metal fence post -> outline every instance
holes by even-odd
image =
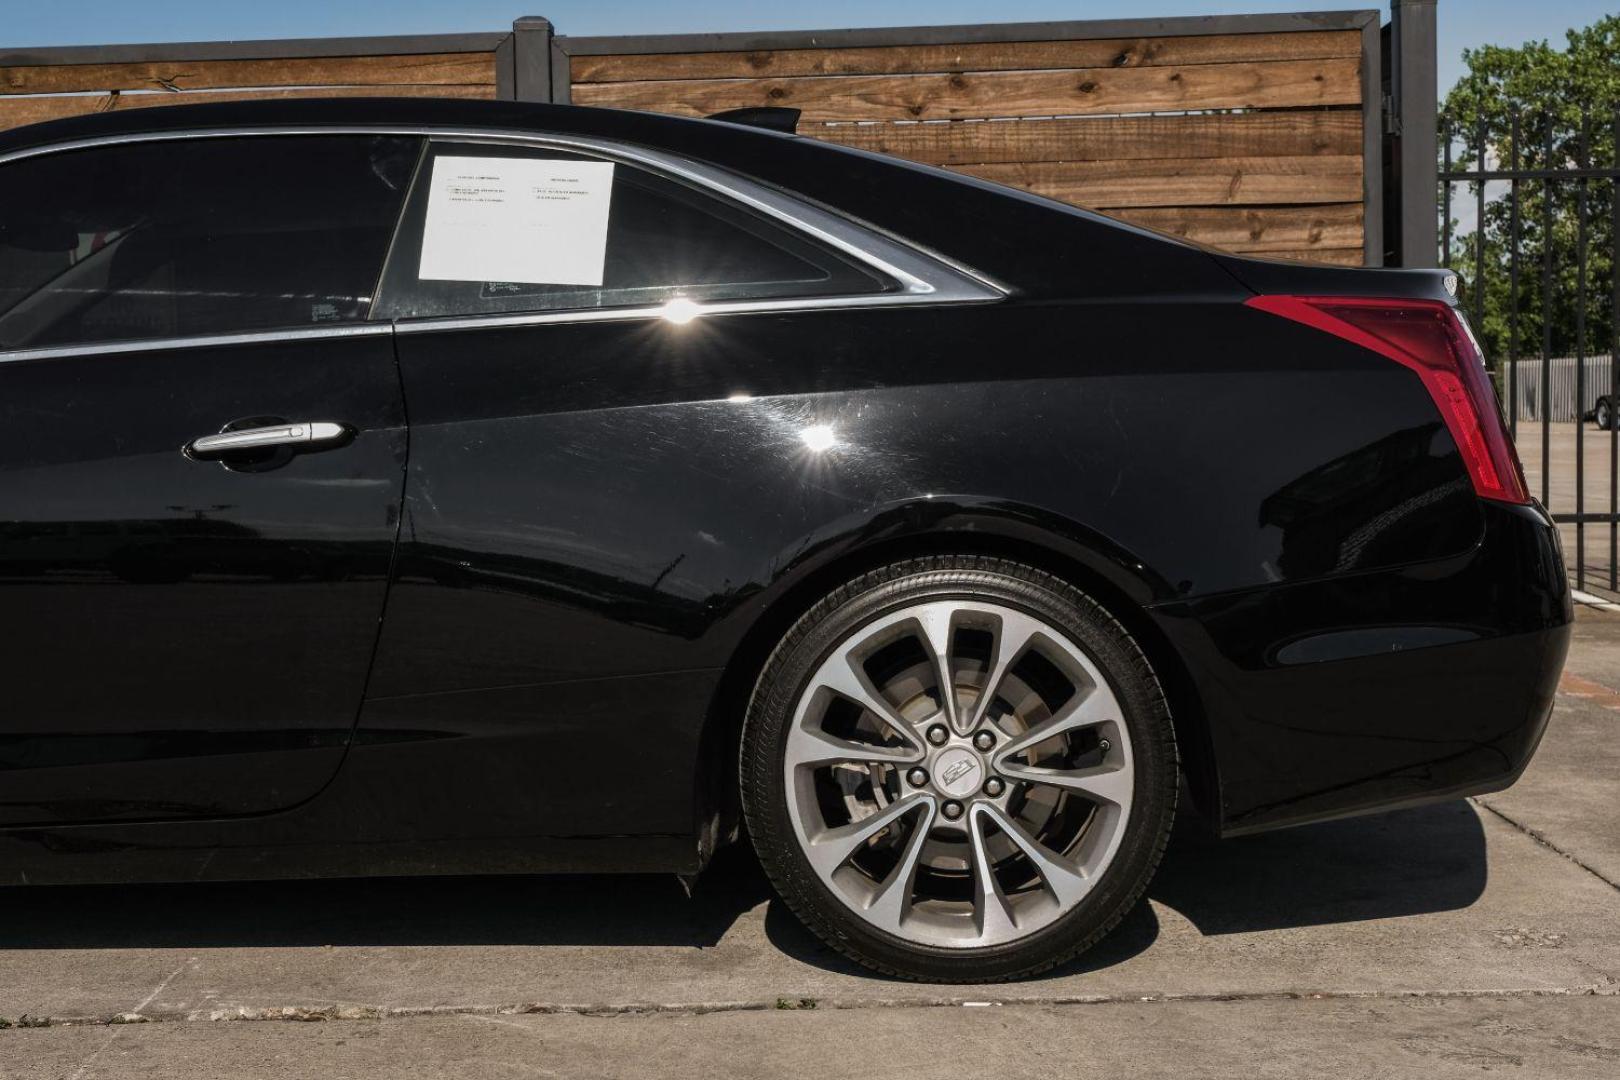
[[[1378,267],[1385,263],[1385,235],[1384,212],[1385,203],[1383,97],[1384,70],[1381,17],[1376,11],[1366,12],[1361,32],[1363,151],[1363,266]]]
[[[1398,221],[1398,232],[1394,239],[1396,262],[1403,267],[1434,267],[1437,263],[1437,65],[1436,0],[1391,0],[1393,151],[1390,157],[1392,197],[1389,201]]]
[[[549,102],[553,100],[552,65],[554,28],[548,19],[537,16],[523,16],[514,21],[511,39],[511,98],[518,101]]]

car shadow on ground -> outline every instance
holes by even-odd
[[[1192,829],[1178,829],[1148,896],[1185,916],[1205,935],[1260,931],[1416,915],[1468,907],[1483,893],[1487,878],[1486,842],[1478,811],[1463,799],[1401,811],[1335,821],[1224,841]]]
[[[1223,841],[1215,838],[1195,818],[1185,814],[1178,824],[1147,897],[1184,916],[1205,936],[1409,916],[1468,907],[1482,894],[1488,877],[1485,838],[1477,810],[1463,799],[1403,811],[1318,824]],[[1141,903],[1099,944],[1072,963],[1052,972],[1053,978],[1111,967],[1149,948],[1159,933],[1158,918],[1151,904]],[[813,937],[779,900],[772,900],[766,919],[766,931],[777,948],[797,958],[826,968],[866,974]]]
[[[766,904],[765,935],[783,953],[814,966],[857,974],[862,972],[805,930],[777,898],[745,845],[719,854],[689,896],[674,877],[643,875],[472,877],[165,885],[43,887],[0,890],[0,949],[195,948],[227,947],[481,945],[713,947],[748,913]],[[1220,843],[1185,823],[1177,830],[1149,896],[1211,935],[1402,916],[1466,907],[1482,893],[1486,878],[1485,836],[1473,806],[1457,801],[1375,817],[1329,823]],[[1103,942],[1058,975],[1110,967],[1150,947],[1159,932],[1153,905],[1139,904]]]

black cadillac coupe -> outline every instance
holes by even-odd
[[[1029,975],[1071,958],[1103,936],[1141,895],[1160,860],[1180,795],[1224,836],[1496,789],[1516,779],[1542,736],[1572,615],[1555,529],[1527,492],[1477,348],[1442,272],[1354,270],[1233,258],[1003,187],[758,127],[772,116],[700,121],[591,109],[494,103],[348,100],[138,110],[11,131],[0,137],[0,877],[15,884],[569,870],[698,873],[718,846],[747,836],[786,902],[827,942],[868,966],[904,977],[974,981]]]

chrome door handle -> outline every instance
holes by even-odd
[[[284,446],[299,447],[338,443],[347,439],[352,432],[345,425],[331,422],[289,422],[281,424],[224,432],[195,439],[186,449],[189,454],[198,457],[211,457],[233,452]]]

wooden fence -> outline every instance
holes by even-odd
[[[1384,81],[1378,12],[1367,10],[1301,14],[821,32],[575,38],[555,35],[546,19],[520,18],[509,33],[0,51],[0,128],[88,112],[202,101],[312,96],[401,95],[562,101],[698,116],[747,105],[783,105],[802,109],[801,134],[942,166],[1036,192],[1235,251],[1349,264],[1382,263],[1384,155],[1380,89]]]
[[[496,55],[510,34],[472,34],[406,38],[343,39],[51,49],[9,52],[0,56],[0,129],[93,112],[199,102],[300,97],[363,96],[416,96],[486,98],[502,97]]]
[[[699,116],[743,106],[780,105],[801,109],[801,134],[935,164],[1028,190],[1240,252],[1361,264],[1367,254],[1363,27],[1344,29],[987,41],[939,41],[948,31],[917,31],[914,41],[885,45],[686,49],[683,39],[641,39],[624,48],[610,39],[560,40],[567,58],[572,102]]]

